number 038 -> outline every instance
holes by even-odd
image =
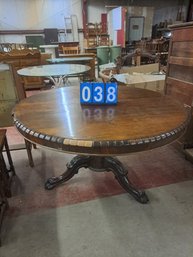
[[[100,83],[98,82],[94,83],[90,83],[86,82],[88,83],[81,83],[80,86],[80,100],[81,104],[116,104],[117,102],[118,94],[117,83]]]

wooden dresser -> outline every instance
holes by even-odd
[[[176,25],[170,26],[172,34],[170,42],[168,57],[168,64],[166,78],[166,93],[171,95],[175,98],[188,105],[191,106],[193,101],[193,22],[186,22],[188,23],[183,23]],[[186,148],[185,153],[189,155],[191,151],[193,157],[193,122],[191,122],[184,139],[184,147]]]
[[[168,58],[168,66],[167,71],[166,82],[167,88],[166,86],[167,93],[172,95],[181,101],[191,106],[193,99],[193,22],[188,22],[180,24],[171,26],[170,27],[172,34],[170,44]]]

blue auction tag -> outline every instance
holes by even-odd
[[[106,98],[105,103],[108,104],[116,104],[118,100],[118,87],[116,82],[112,82],[110,83],[106,83]]]
[[[101,82],[81,82],[80,85],[80,103],[83,104],[93,104],[102,105],[106,104],[108,105],[112,104],[116,104],[118,100],[118,87],[116,82],[103,83]]]
[[[92,87],[92,83],[88,82],[81,82],[80,85],[80,102],[81,104],[92,103],[93,99]]]
[[[96,104],[104,104],[105,100],[105,84],[103,83],[93,83],[93,103]]]

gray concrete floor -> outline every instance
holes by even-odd
[[[3,228],[3,245],[0,249],[0,257],[38,257],[42,256],[51,257],[124,257],[193,257],[193,181],[189,181],[147,190],[149,196],[151,200],[148,204],[143,205],[133,200],[126,194],[99,199],[54,209],[39,211],[35,213],[12,218],[5,218]]]

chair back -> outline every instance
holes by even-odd
[[[79,52],[79,46],[62,46],[63,55],[64,54],[78,54]]]

